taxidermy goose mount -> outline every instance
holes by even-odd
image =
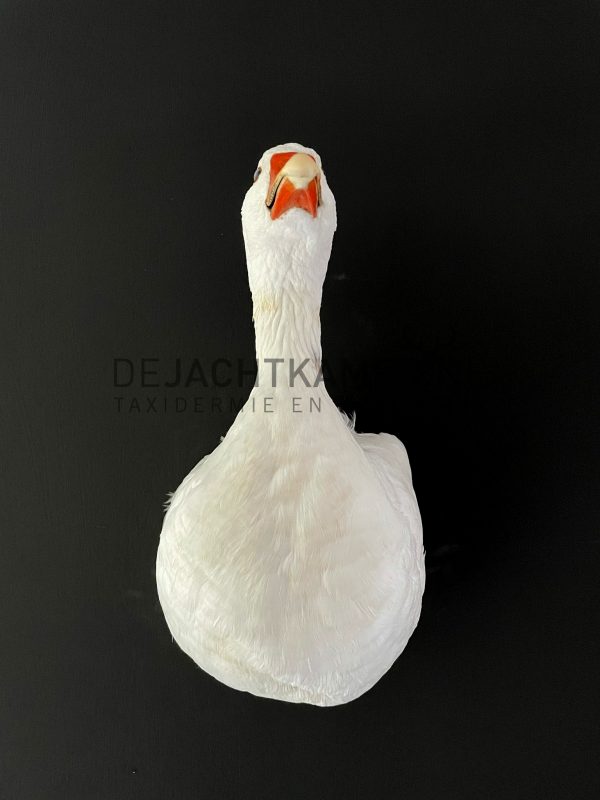
[[[377,682],[402,652],[418,621],[425,578],[421,522],[405,447],[390,434],[358,434],[329,397],[321,375],[320,311],[322,288],[336,226],[336,205],[316,151],[291,142],[264,152],[242,206],[242,222],[253,307],[258,368],[257,385],[219,446],[195,466],[171,498],[161,533],[156,570],[159,597],[169,629],[179,646],[205,671],[231,687],[265,697],[324,706],[343,704],[360,696]]]

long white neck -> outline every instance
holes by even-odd
[[[290,369],[299,368],[307,359],[309,363],[302,367],[303,372],[313,384],[321,365],[321,353],[319,307],[308,302],[304,297],[285,292],[278,297],[268,296],[254,298],[253,307],[259,382],[263,385],[272,385],[273,363],[282,365],[275,367],[277,375],[288,374]]]
[[[309,363],[303,367],[303,373],[313,382],[318,376],[321,366],[321,339],[320,310],[323,278],[326,269],[329,253],[323,254],[310,253],[304,248],[289,248],[287,253],[262,253],[248,264],[252,296],[259,384],[271,386],[273,371],[273,359],[283,359],[284,363],[276,367],[278,377],[288,375],[291,363],[298,367],[307,359]]]

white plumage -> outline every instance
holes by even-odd
[[[357,434],[332,402],[320,377],[321,354],[319,313],[322,287],[336,224],[335,201],[315,152],[294,143],[270,149],[261,157],[260,174],[247,193],[241,210],[255,325],[259,383],[219,446],[193,469],[173,495],[164,522],[157,557],[157,584],[161,605],[173,637],[200,667],[227,685],[261,696],[325,706],[349,702],[364,693],[387,671],[404,648],[418,621],[425,578],[421,522],[406,451],[400,440],[388,434]],[[318,165],[320,202],[315,218],[302,207],[292,207],[274,220],[264,202],[272,188],[271,156],[290,152],[310,154]],[[307,360],[301,372],[290,386],[290,372]],[[296,174],[290,182],[305,191]]]

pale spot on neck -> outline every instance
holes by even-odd
[[[273,294],[260,294],[259,296],[253,298],[253,317],[255,320],[258,315],[277,313],[281,305],[279,298]]]

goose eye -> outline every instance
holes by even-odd
[[[253,180],[254,184],[255,183],[261,173],[262,170],[260,166],[259,165],[254,173]]]

